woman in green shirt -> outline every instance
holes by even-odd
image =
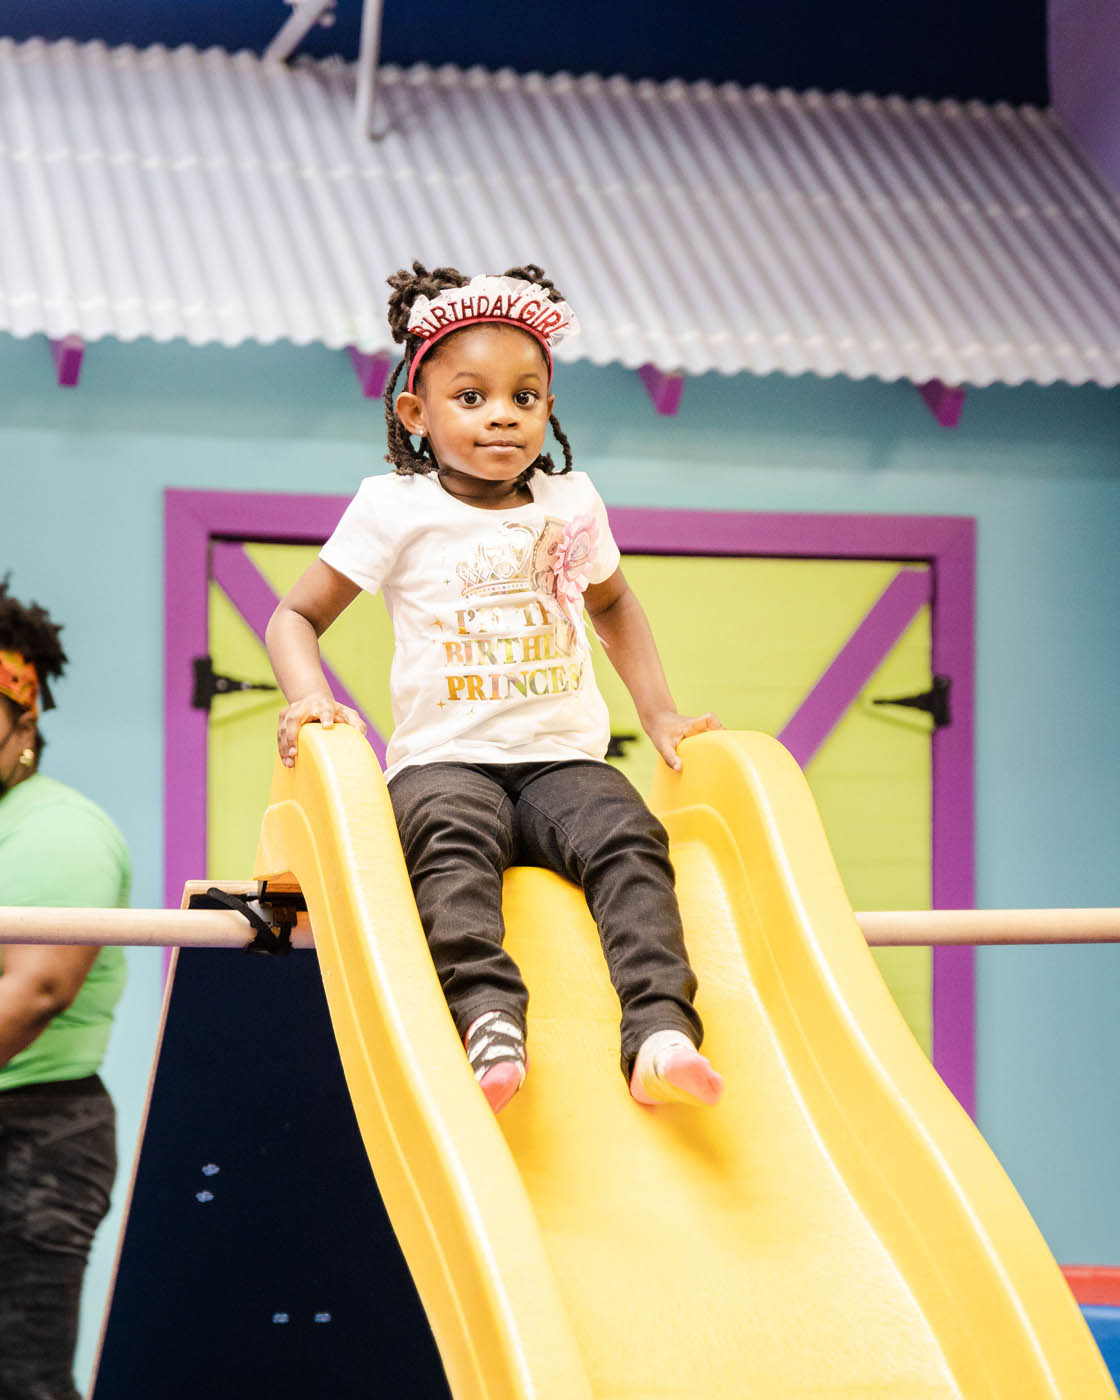
[[[1,1400],[79,1400],[71,1378],[81,1286],[93,1234],[107,1210],[116,1167],[114,1111],[98,1073],[125,974],[121,949],[0,944],[0,1358]],[[122,907],[127,904],[131,869],[124,843],[108,816],[79,793],[39,773],[43,742],[38,725],[40,708],[51,707],[49,680],[61,674],[66,661],[56,624],[38,606],[25,606],[8,594],[7,580],[0,580],[0,905]]]

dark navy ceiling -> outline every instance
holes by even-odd
[[[555,0],[487,0],[473,4],[452,0],[385,0],[382,61],[404,64],[420,61],[513,68],[519,71],[624,73],[632,77],[732,80],[742,83],[938,98],[949,97],[1047,103],[1045,55],[1046,0],[767,0]],[[0,33],[15,38],[100,38],[111,44],[189,44],[261,51],[290,12],[281,0],[5,0],[0,5]],[[312,32],[301,51],[319,56],[356,53],[362,0],[338,0],[336,25]]]

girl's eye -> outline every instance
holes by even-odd
[[[478,406],[482,401],[481,393],[477,390],[471,389],[463,391],[459,396],[461,402],[468,407]]]
[[[519,406],[526,407],[530,407],[538,397],[534,390],[521,390],[515,396],[515,401]]]

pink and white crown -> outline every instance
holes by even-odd
[[[508,276],[477,275],[466,286],[445,289],[433,298],[419,296],[410,311],[408,331],[420,339],[410,367],[408,387],[412,391],[417,367],[425,353],[447,334],[470,325],[492,322],[508,323],[532,334],[545,350],[551,378],[553,347],[565,338],[578,333],[579,323],[567,302],[550,301],[548,291],[539,284]]]

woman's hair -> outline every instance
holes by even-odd
[[[446,289],[465,286],[470,279],[453,267],[440,267],[430,271],[414,260],[411,272],[401,269],[387,279],[393,290],[389,300],[388,320],[394,340],[405,347],[403,358],[391,375],[384,392],[388,445],[387,459],[399,474],[428,473],[438,466],[426,437],[421,439],[418,450],[395,410],[395,391],[403,371],[406,376],[422,339],[408,330],[409,317],[414,303],[421,295],[433,298]],[[549,419],[553,433],[563,452],[564,466],[557,469],[550,456],[543,454],[516,480],[519,486],[525,483],[536,469],[551,474],[564,474],[572,470],[571,446],[554,414]],[[530,264],[508,270],[502,275],[535,283],[541,286],[551,301],[562,302],[564,297],[538,266]],[[430,363],[447,341],[442,341],[426,354],[424,364]],[[445,340],[452,340],[457,332],[451,332]],[[418,367],[418,376],[422,376],[423,368]]]
[[[24,605],[8,592],[9,575],[0,578],[0,649],[17,652],[35,665],[40,681],[41,693],[49,701],[49,680],[61,676],[68,659],[59,640],[61,627],[53,622],[45,610],[36,604]],[[20,707],[6,696],[0,696],[14,720],[22,713]],[[36,755],[40,753],[45,742],[37,730],[35,743]]]

